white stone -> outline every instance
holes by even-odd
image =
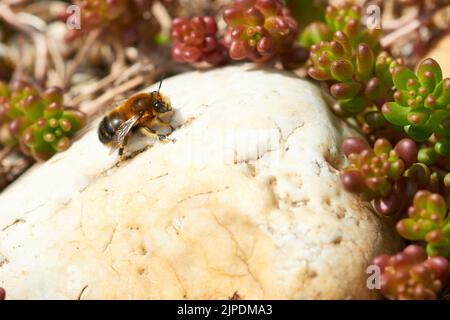
[[[323,299],[372,298],[378,295],[366,287],[366,268],[374,255],[396,249],[399,243],[391,226],[373,213],[368,204],[341,189],[338,170],[346,162],[339,150],[342,138],[351,134],[329,111],[318,89],[311,83],[274,70],[261,70],[250,64],[202,72],[183,74],[164,81],[162,91],[169,96],[176,111],[172,123],[177,128],[170,137],[174,142],[157,142],[147,150],[117,167],[118,156],[98,141],[95,126],[67,151],[32,169],[0,195],[0,286],[5,288],[9,299],[78,299],[118,299],[225,299],[237,292],[242,299]],[[136,136],[135,141],[149,141]]]

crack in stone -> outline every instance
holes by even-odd
[[[304,127],[304,125],[306,124],[302,123],[301,124],[297,126],[288,134],[284,140],[284,142],[288,142],[286,141],[298,130]]]
[[[81,300],[83,294],[88,287],[88,285],[85,285],[82,289],[77,298],[77,300]]]
[[[278,142],[281,147],[283,144],[283,133],[281,128],[278,124],[277,122],[272,119],[269,120],[271,121],[275,124],[276,128],[279,133],[279,140]]]
[[[155,257],[160,259],[167,265],[174,275],[182,290],[184,299],[185,298],[187,298],[187,290],[182,281],[176,270],[172,264],[166,259],[160,256],[156,256],[155,254]]]
[[[19,218],[13,221],[13,222],[2,229],[2,233],[3,232],[12,227],[20,223],[24,223],[27,221],[22,218]]]
[[[117,268],[116,270],[112,264],[111,263],[110,267],[116,274],[120,276],[119,271],[118,273]]]
[[[85,239],[86,237],[86,235],[84,231],[83,221],[84,209],[83,204],[81,204],[80,209],[80,217],[79,228],[81,232],[83,238]]]
[[[112,231],[108,241],[105,245],[103,251],[104,254],[108,248],[111,244],[112,242],[117,229],[117,224]]]
[[[316,166],[317,170],[315,170],[316,175],[319,177],[321,176],[322,170],[324,168],[323,164],[319,163],[318,159],[314,160],[314,165]]]
[[[279,143],[280,145],[284,145],[291,136],[298,130],[304,127],[305,124],[303,122],[298,125],[292,129],[290,133],[286,136],[286,138],[283,137],[283,133],[281,128],[279,124],[275,121],[272,119],[270,119],[275,125],[279,134]]]
[[[177,204],[179,204],[183,202],[187,201],[193,198],[202,196],[207,195],[209,195],[221,192],[229,189],[231,187],[227,186],[223,188],[222,189],[214,190],[206,192],[203,192],[188,196],[189,197],[184,198],[181,200],[177,201]]]
[[[227,298],[230,300],[242,300],[242,297],[238,294],[238,290],[236,290],[233,294],[233,295]]]
[[[234,235],[228,227],[222,223],[214,213],[210,213],[218,225],[225,230],[228,234],[232,242],[234,243],[235,247],[236,254],[235,255],[246,267],[247,271],[250,276],[256,283],[259,287],[263,294],[264,296],[264,289],[262,284],[261,283],[253,273],[247,261],[245,256],[245,252],[243,251]]]
[[[26,221],[24,218],[25,216],[38,209],[46,205],[47,203],[48,202],[44,202],[37,206],[32,209],[26,211],[19,216],[21,216],[20,218],[16,218],[13,222],[3,228],[2,231],[3,232],[10,228],[11,227],[18,224],[19,223],[25,223]]]
[[[168,171],[167,173],[154,177],[148,179],[147,182],[153,181],[167,176],[169,175]]]
[[[248,273],[237,274],[233,274],[229,273],[224,270],[218,268],[210,267],[209,265],[208,270],[225,277],[234,278],[238,278],[247,277],[248,275]]]

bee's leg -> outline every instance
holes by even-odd
[[[172,141],[173,143],[173,140],[168,138],[167,136],[163,134],[159,134],[150,128],[146,126],[142,127],[139,128],[140,132],[145,135],[154,139],[157,139],[162,142],[167,142]]]
[[[126,160],[126,156],[124,154],[124,150],[128,140],[127,137],[119,147],[118,152],[119,158],[120,156],[120,161],[122,161]]]
[[[175,142],[175,139],[168,138],[167,135],[161,134],[157,134],[159,141],[166,143],[167,142]]]
[[[155,128],[155,130],[158,134],[160,141],[166,142],[170,141],[173,142],[176,140],[166,137],[169,135],[174,131],[174,129],[170,124],[170,123],[165,122],[158,118],[154,118],[156,119],[153,119],[151,128]],[[163,134],[158,133],[163,131]]]
[[[120,162],[123,162],[132,159],[139,154],[147,150],[149,146],[147,146],[143,148],[132,152],[130,154],[124,155],[121,157]]]
[[[119,147],[118,154],[120,158],[120,161],[124,161],[125,160],[124,151],[124,147],[125,149],[124,145],[123,145]]]
[[[150,138],[155,139],[155,140],[159,138],[157,134],[152,130],[149,128],[145,126],[139,128],[139,132],[144,135]]]

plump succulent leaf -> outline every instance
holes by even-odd
[[[190,19],[184,18],[176,18],[172,24],[172,44],[173,42],[172,53],[173,59],[178,62],[194,64],[205,62],[213,66],[224,64],[228,59],[225,47],[219,40],[217,36],[218,27],[214,17],[206,16],[198,16]]]

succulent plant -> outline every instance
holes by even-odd
[[[449,272],[449,264],[446,258],[438,256],[432,257],[428,259],[425,251],[421,246],[415,245],[410,245],[401,252],[391,256],[386,254],[376,257],[372,263],[380,268],[381,274],[381,291],[386,298],[394,300],[425,300],[437,299],[439,292],[444,288]]]
[[[301,35],[301,40],[304,46],[310,47],[321,42],[328,42],[332,41],[337,32],[343,33],[348,41],[348,46],[353,49],[357,48],[359,44],[364,43],[376,54],[380,52],[379,40],[382,33],[382,29],[367,29],[362,23],[362,8],[349,2],[344,3],[337,6],[331,5],[327,6],[325,14],[325,22],[317,21],[313,22],[305,28]]]
[[[378,42],[381,32],[364,28],[361,22],[362,16],[362,8],[349,2],[345,2],[337,6],[331,5],[327,5],[325,12],[325,21],[315,21],[308,25],[303,31],[300,38],[303,45],[310,47],[321,42],[330,42],[336,32],[343,32],[350,42],[351,47],[356,48],[357,44],[363,42],[369,45],[378,46]]]
[[[74,108],[64,107],[63,102],[63,94],[61,89],[55,87],[49,88],[41,94],[35,87],[28,83],[24,82],[16,82],[9,87],[6,83],[0,83],[0,123],[3,129],[3,134],[0,135],[1,143],[10,145],[19,144],[25,154],[29,154],[37,160],[45,160],[51,157],[54,153],[66,150],[70,145],[70,139],[76,131],[80,129],[85,123],[85,114]]]
[[[362,195],[365,200],[372,201],[376,211],[397,221],[397,230],[405,239],[426,244],[426,250],[419,245],[412,245],[394,256],[383,255],[376,258],[374,263],[380,266],[382,271],[382,292],[388,299],[436,299],[440,291],[444,289],[449,270],[449,263],[446,258],[450,257],[450,219],[446,209],[450,199],[450,116],[450,79],[443,79],[439,64],[431,59],[424,60],[418,67],[416,73],[410,70],[401,59],[396,59],[386,52],[382,52],[379,42],[382,30],[368,29],[363,25],[361,8],[347,2],[341,6],[327,6],[324,21],[314,21],[305,28],[300,37],[300,43],[310,49],[308,75],[325,84],[336,101],[332,111],[343,117],[350,117],[362,130],[371,144],[360,138],[351,138],[344,141],[342,148],[349,160],[349,165],[340,171],[340,177],[346,191]]]
[[[338,100],[338,106],[334,108],[341,116],[348,116],[355,115],[372,106],[381,106],[391,95],[392,80],[389,70],[402,62],[392,59],[386,52],[380,52],[379,39],[381,35],[381,30],[364,28],[361,21],[362,17],[361,8],[348,4],[338,7],[328,6],[326,12],[326,23],[315,22],[308,26],[302,35],[302,44],[311,47],[311,66],[307,72],[313,79],[330,82],[330,92]]]
[[[297,23],[291,16],[288,8],[280,0],[235,0],[224,10],[223,17],[228,27],[224,42],[229,49],[229,56],[234,60],[238,60],[249,59],[258,63],[263,63],[271,60],[286,51],[291,49],[298,33],[298,27]]]
[[[106,40],[110,40],[111,38],[118,39],[126,45],[130,45],[140,41],[143,43],[151,43],[160,30],[159,24],[153,16],[151,11],[153,0],[72,0],[72,3],[80,7],[81,19],[81,30],[68,30],[66,37],[66,41],[70,41],[84,33],[99,28],[104,30],[102,39]],[[63,18],[67,18],[66,14]]]
[[[440,194],[432,193],[428,191],[420,191],[415,195],[413,204],[408,211],[409,217],[398,222],[397,229],[400,235],[409,240],[423,241],[427,241],[427,252],[429,256],[438,256],[450,257],[450,220],[447,215],[447,206],[445,200]]]
[[[214,17],[204,16],[206,17],[195,17],[191,19],[179,18],[175,19],[172,24],[172,39],[173,45],[172,54],[175,61],[194,64],[202,62],[206,62],[211,65],[220,65],[227,61],[228,58],[226,49],[217,37],[217,24]]]
[[[380,107],[392,96],[392,79],[390,70],[394,67],[403,63],[399,60],[395,60],[385,52],[380,52],[379,38],[382,30],[365,28],[362,23],[362,16],[360,7],[347,3],[338,7],[328,6],[325,14],[326,22],[314,22],[308,26],[302,34],[301,41],[305,46],[310,47],[311,53],[310,61],[312,66],[308,70],[308,74],[313,78],[320,81],[327,81],[330,86],[330,92],[338,100],[338,106],[334,108],[341,116],[349,116],[356,115],[368,108],[373,106]]]
[[[393,149],[389,141],[385,139],[379,139],[375,142],[373,150],[364,140],[358,138],[352,138],[344,140],[342,148],[349,159],[350,165],[341,171],[341,180],[345,189],[350,192],[359,193],[363,195],[367,200],[371,200],[388,196],[392,190],[393,182],[401,178],[406,169],[415,162],[417,155],[417,148],[415,142],[409,139],[404,139],[398,142]]]
[[[398,66],[392,70],[394,84],[397,90],[394,95],[394,101],[386,103],[383,107],[382,111],[386,119],[391,123],[395,125],[404,127],[405,132],[412,138],[417,141],[427,141],[433,134],[435,139],[434,148],[436,153],[440,155],[450,156],[450,78],[443,79],[442,71],[438,63],[432,59],[425,59],[418,67],[416,74],[411,70],[404,66]]]

